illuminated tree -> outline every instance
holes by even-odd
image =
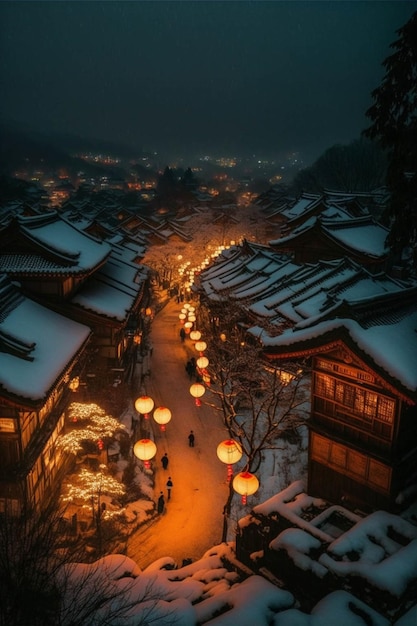
[[[98,542],[98,553],[101,554],[102,550],[102,521],[108,521],[112,518],[120,516],[122,507],[120,506],[112,510],[107,507],[103,497],[107,496],[112,499],[121,499],[125,494],[125,487],[116,479],[109,474],[105,465],[100,465],[99,471],[95,472],[87,468],[81,468],[80,473],[69,476],[63,485],[61,500],[64,504],[71,503],[75,503],[82,509],[91,509],[93,523],[96,529]]]
[[[125,426],[116,419],[106,414],[105,411],[95,404],[86,404],[73,402],[70,406],[68,411],[69,421],[73,428],[58,438],[56,444],[57,448],[69,453],[76,455],[85,451],[86,442],[92,443],[98,452],[100,443],[113,438],[116,433],[121,432],[127,432]]]
[[[208,402],[205,394],[205,403],[222,412],[224,422],[231,438],[239,441],[247,458],[247,470],[251,472],[257,471],[262,461],[262,452],[267,449],[277,449],[282,447],[282,439],[297,439],[298,429],[307,419],[306,393],[302,385],[304,372],[303,364],[288,364],[285,370],[272,367],[263,360],[261,345],[249,341],[239,326],[242,316],[242,309],[229,300],[225,300],[222,304],[217,305],[215,313],[200,308],[199,317],[199,328],[208,347],[205,353],[209,360],[208,370],[212,377],[212,382],[208,388],[214,402]]]

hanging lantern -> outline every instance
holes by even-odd
[[[165,431],[166,429],[166,424],[170,421],[172,416],[171,412],[168,408],[164,407],[160,407],[156,408],[153,414],[154,419],[160,426],[161,431]]]
[[[207,346],[206,342],[202,341],[197,341],[195,345],[196,350],[200,352],[200,356],[206,350]]]
[[[220,443],[217,447],[217,455],[220,460],[227,465],[227,478],[228,482],[229,482],[233,473],[232,465],[240,460],[242,456],[242,449],[239,443],[232,439],[228,439]]]
[[[188,308],[189,310],[191,305],[189,303],[185,303],[183,306],[183,308],[187,310]]]
[[[200,383],[193,383],[195,384],[191,385],[189,390],[191,395],[195,398],[195,402],[196,406],[201,406],[201,402],[200,398],[204,395],[205,391],[205,386]]]
[[[201,332],[197,330],[193,330],[195,331],[191,331],[190,335],[190,339],[193,341],[198,341],[201,337]]]
[[[193,313],[195,311],[195,307],[193,306],[189,306],[188,309],[189,313]]]
[[[135,408],[138,413],[143,414],[145,419],[148,419],[149,414],[152,410],[154,406],[154,402],[152,398],[148,396],[140,396],[135,402]]]
[[[194,322],[188,321],[184,323],[184,327],[186,332],[189,334]]]
[[[242,504],[246,506],[247,500],[247,496],[254,494],[258,490],[259,486],[259,482],[256,476],[248,472],[242,472],[237,474],[233,480],[233,488],[236,492],[242,496]]]
[[[134,455],[140,460],[144,462],[144,466],[147,470],[150,468],[150,461],[156,454],[157,449],[155,444],[152,440],[148,439],[141,439],[136,442],[133,449]]]
[[[152,309],[149,307],[147,307],[145,311],[145,315],[149,317],[150,316],[152,315]]]
[[[180,313],[179,316],[180,323],[183,324],[185,319],[186,319],[186,314],[184,313]]]
[[[196,363],[198,368],[202,370],[203,370],[207,367],[209,363],[209,359],[208,358],[204,356],[200,356],[197,360]]]

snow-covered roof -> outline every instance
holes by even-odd
[[[106,243],[98,240],[82,231],[72,223],[62,218],[55,212],[33,217],[17,216],[11,227],[18,228],[22,236],[33,243],[36,251],[29,254],[15,253],[9,250],[4,254],[0,254],[0,270],[6,272],[56,273],[69,274],[89,273],[102,264],[110,254],[112,248]]]
[[[71,300],[72,304],[106,317],[122,322],[126,320],[136,303],[148,274],[147,268],[125,260],[118,252],[112,255],[108,260],[82,287]]]
[[[58,314],[23,296],[19,296],[19,299],[14,301],[12,306],[2,308],[0,318],[0,386],[4,393],[23,398],[33,402],[43,401],[59,377],[64,373],[74,357],[89,337],[91,332],[90,328]]]

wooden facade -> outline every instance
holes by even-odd
[[[401,492],[406,490],[408,481],[417,462],[415,421],[417,417],[416,405],[389,384],[384,384],[379,375],[363,363],[344,345],[330,347],[328,352],[314,356],[312,382],[308,474],[308,491],[313,494],[320,494],[334,502],[349,502],[366,510],[380,508],[391,510],[398,508],[396,500]]]

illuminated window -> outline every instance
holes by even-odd
[[[377,419],[385,422],[392,423],[394,418],[395,402],[388,398],[379,395],[378,401],[377,416],[376,414]]]

